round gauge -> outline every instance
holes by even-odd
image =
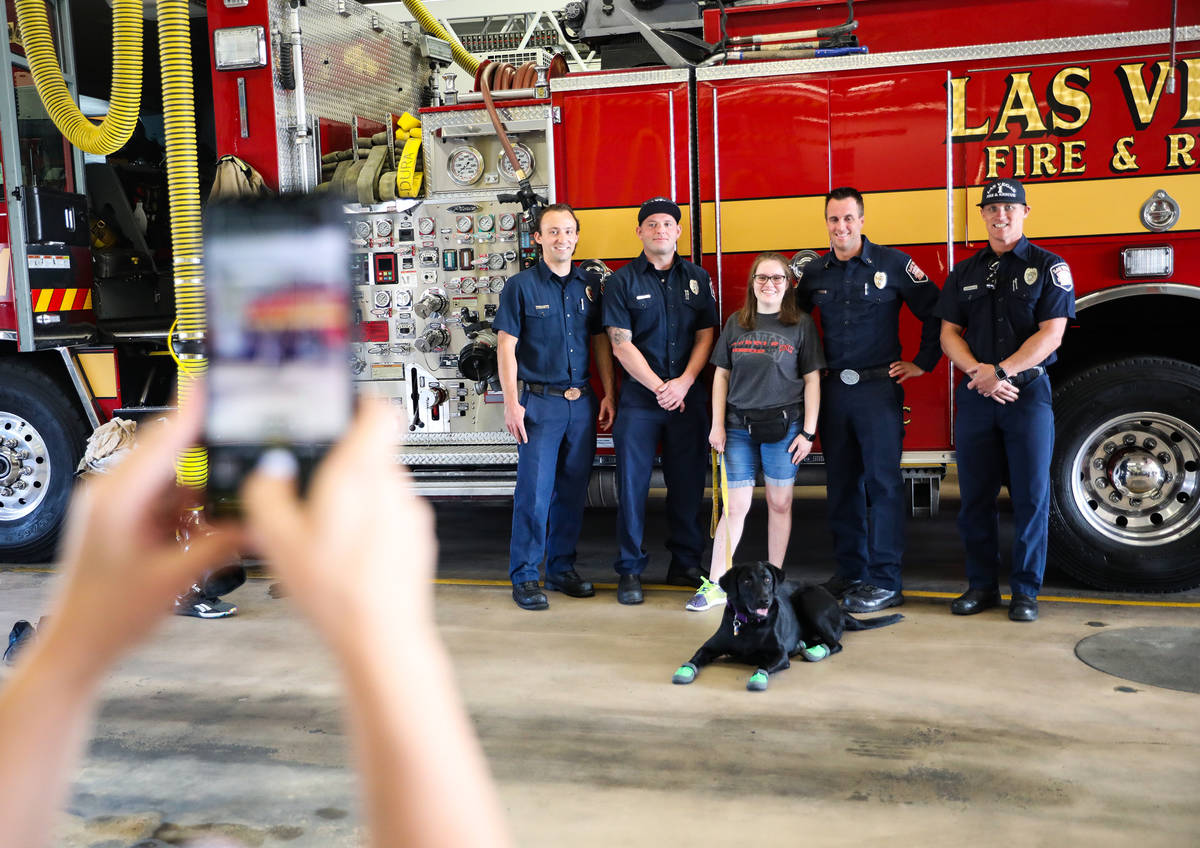
[[[412,301],[412,292],[405,290],[396,291],[395,300],[395,305],[398,307],[405,308],[410,306]]]
[[[376,307],[383,308],[390,306],[391,300],[391,294],[386,290],[377,290],[374,296],[374,302]]]
[[[492,230],[494,226],[494,217],[488,213],[483,215],[480,215],[477,221],[477,229],[482,232],[488,232]]]
[[[499,253],[494,253],[489,255],[488,260],[488,268],[492,270],[499,270],[503,269],[506,263],[504,255]]]
[[[354,237],[364,239],[370,237],[372,230],[370,223],[365,220],[359,220],[354,223]]]
[[[534,166],[534,159],[532,151],[525,145],[518,143],[513,143],[513,150],[522,170],[526,177],[531,177]],[[497,165],[499,173],[507,180],[516,183],[518,179],[507,153],[501,152]]]
[[[432,218],[424,217],[419,219],[418,228],[421,235],[432,235],[435,230],[435,223]]]
[[[460,215],[456,217],[456,228],[459,233],[468,233],[472,230],[473,222],[472,218],[468,215]]]
[[[510,231],[514,229],[516,225],[516,220],[515,215],[508,213],[504,213],[500,215],[498,220],[500,229],[506,231]]]
[[[449,155],[447,165],[447,172],[449,176],[455,183],[465,186],[474,184],[481,178],[483,171],[483,158],[479,151],[472,147],[462,146],[453,150]]]
[[[490,286],[492,292],[498,294],[503,290],[505,283],[505,278],[498,276],[492,278]]]
[[[475,278],[463,278],[461,285],[461,291],[467,294],[474,293],[477,288],[477,282]]]
[[[386,237],[391,235],[393,231],[393,224],[391,220],[386,218],[376,220],[375,225],[375,232],[378,237]]]

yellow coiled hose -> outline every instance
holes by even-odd
[[[116,152],[128,142],[136,125],[141,96],[143,12],[141,0],[114,0],[113,73],[109,111],[99,126],[82,114],[68,91],[59,67],[44,0],[16,0],[17,18],[35,86],[54,124],[71,143],[88,153],[105,154]]]
[[[163,90],[164,125],[172,241],[177,337],[186,350],[179,354],[178,391],[180,404],[184,403],[195,393],[197,380],[207,371],[207,360],[199,343],[203,341],[206,329],[201,205],[197,161],[192,64],[190,50],[188,0],[157,0],[158,33]],[[196,446],[181,455],[177,464],[177,480],[182,485],[199,488],[207,483],[207,451]]]
[[[449,33],[427,9],[420,0],[403,0],[405,7],[426,32],[450,43],[453,56],[458,65],[472,75],[476,74],[481,60],[469,52],[454,36]]]

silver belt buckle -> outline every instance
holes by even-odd
[[[563,397],[569,401],[573,401],[578,399],[582,396],[582,390],[576,387],[571,387],[563,392]]]
[[[851,369],[844,369],[839,372],[839,379],[846,385],[850,386],[858,384],[861,378],[858,371]]]

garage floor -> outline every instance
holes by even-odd
[[[550,611],[530,614],[514,607],[506,583],[508,506],[484,503],[438,506],[442,554],[437,616],[520,846],[860,845],[864,839],[886,838],[891,845],[1195,846],[1200,838],[1200,699],[1193,694],[1134,683],[1097,671],[1074,658],[1076,642],[1105,628],[1200,625],[1200,592],[1134,600],[1083,590],[1065,577],[1049,574],[1040,622],[1017,625],[999,609],[966,619],[949,615],[947,600],[962,589],[951,497],[939,518],[911,523],[905,622],[879,631],[847,634],[845,652],[819,664],[797,663],[758,694],[743,689],[750,669],[717,664],[687,687],[670,685],[670,674],[714,629],[719,613],[685,614],[686,591],[655,586],[667,562],[657,538],[644,606],[618,606],[611,568],[613,512],[589,512],[578,570],[600,584],[597,598],[577,601],[552,593]],[[121,666],[105,690],[99,724],[57,846],[175,845],[205,834],[227,834],[250,846],[352,846],[361,837],[352,776],[346,769],[336,681],[328,658],[286,600],[270,599],[264,574],[233,595],[242,614],[227,622],[172,618],[155,641]],[[809,496],[797,501],[791,576],[822,580],[833,568],[821,502]],[[0,626],[42,614],[51,578],[44,570],[0,570]],[[758,503],[743,556],[761,555],[765,523]]]

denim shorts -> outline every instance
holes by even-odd
[[[794,485],[797,469],[787,448],[801,431],[801,421],[795,421],[790,426],[785,437],[778,442],[758,444],[752,442],[748,431],[744,429],[727,428],[724,457],[729,488],[751,487],[755,485],[757,471],[762,468],[766,485],[781,486]]]

